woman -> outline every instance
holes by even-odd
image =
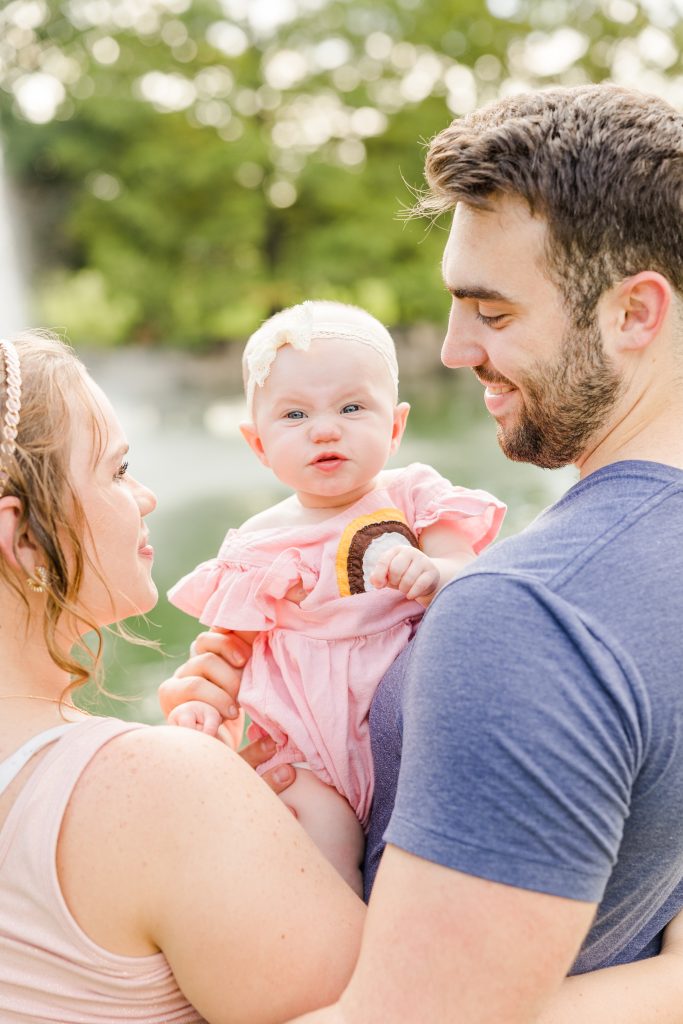
[[[145,518],[155,507],[155,496],[127,473],[125,437],[112,407],[67,347],[54,338],[24,335],[15,343],[0,343],[0,702],[0,1017],[4,1022],[31,1021],[252,1022],[279,1022],[336,998],[353,966],[362,922],[362,904],[320,856],[289,813],[243,761],[218,742],[187,730],[146,727],[84,716],[69,701],[73,680],[85,681],[83,634],[150,610],[158,597],[151,577],[152,555]]]

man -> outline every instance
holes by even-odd
[[[444,282],[454,298],[442,358],[451,367],[470,366],[485,387],[484,399],[507,457],[547,467],[576,464],[582,480],[523,533],[496,546],[438,596],[417,632],[402,688],[390,677],[377,695],[372,720],[384,733],[383,765],[392,758],[392,723],[404,718],[401,772],[356,972],[337,1009],[310,1016],[311,1021],[527,1022],[534,1020],[567,974],[655,954],[661,929],[683,903],[683,315],[683,117],[658,100],[605,86],[517,96],[455,122],[432,142],[426,163],[431,193],[422,208],[455,210],[443,262]],[[375,808],[379,817],[392,792],[380,763]]]
[[[547,467],[576,464],[581,481],[521,534],[498,545],[440,593],[425,617],[412,647],[378,690],[372,715],[378,781],[368,853],[371,872],[377,863],[378,833],[388,818],[387,843],[371,898],[361,954],[354,976],[337,1006],[309,1016],[306,1021],[522,1024],[536,1020],[567,974],[648,957],[658,951],[660,930],[683,904],[683,230],[683,118],[662,101],[606,85],[517,96],[456,121],[431,143],[426,170],[431,191],[422,210],[455,210],[442,268],[452,304],[443,362],[475,371],[507,457]],[[402,764],[393,805],[397,760]]]

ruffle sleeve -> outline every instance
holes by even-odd
[[[450,521],[456,526],[459,534],[467,539],[476,555],[495,539],[501,527],[506,511],[506,505],[490,493],[483,490],[455,486],[429,466],[417,463],[407,468],[406,472],[410,495],[409,500],[413,508],[413,527],[418,537],[422,530],[439,522]]]
[[[300,583],[308,593],[317,583],[318,573],[307,565],[298,548],[288,548],[277,556],[271,564],[255,565],[228,562],[219,557],[203,562],[172,587],[167,594],[170,603],[198,619],[204,625],[234,630],[255,631],[271,630],[277,623],[277,603],[284,598],[290,588]]]

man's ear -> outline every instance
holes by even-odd
[[[23,571],[27,565],[20,565],[15,554],[15,544],[23,559],[25,558],[31,567],[35,559],[36,547],[31,541],[27,532],[17,535],[18,525],[21,517],[22,507],[20,500],[13,496],[6,496],[0,499],[0,553],[7,563],[14,568]]]
[[[406,402],[401,402],[394,408],[390,454],[394,454],[399,448],[405,429],[408,415],[410,411],[410,405]]]
[[[245,421],[239,424],[239,430],[249,446],[263,464],[268,467],[269,466],[260,436],[254,423]]]
[[[608,321],[614,331],[613,340],[616,350],[623,352],[643,350],[649,346],[660,333],[671,307],[672,291],[670,283],[663,275],[653,271],[644,271],[626,279],[616,286],[609,306]]]

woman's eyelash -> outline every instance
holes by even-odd
[[[129,461],[124,461],[118,469],[115,476],[119,479],[123,478],[126,474],[128,470],[129,466]]]

